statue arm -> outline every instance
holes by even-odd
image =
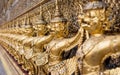
[[[90,65],[95,66],[99,65],[104,62],[104,61],[106,58],[106,57],[110,56],[110,55],[115,53],[120,52],[120,37],[119,39],[120,36],[118,35],[114,36],[109,36],[107,37],[96,45],[94,47],[90,52],[85,55],[85,62]],[[97,62],[94,62],[95,61]]]

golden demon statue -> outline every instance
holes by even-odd
[[[120,74],[117,72],[118,70],[117,68],[115,72],[111,71],[119,66],[114,67],[110,66],[109,65],[109,69],[107,65],[109,64],[112,59],[114,56],[114,59],[117,58],[117,54],[119,54],[120,44],[120,35],[105,35],[105,33],[104,32],[109,29],[112,24],[113,20],[114,22],[114,16],[113,19],[109,20],[109,15],[106,15],[110,13],[108,12],[107,12],[105,3],[100,0],[90,0],[86,5],[84,9],[85,12],[81,19],[81,26],[91,34],[90,38],[85,41],[80,48],[77,53],[77,57],[78,55],[81,59],[80,63],[81,62],[83,62],[79,65],[81,65],[81,74],[84,75],[116,75]],[[109,59],[110,57],[111,59]]]
[[[62,54],[64,51],[68,51],[77,45],[80,40],[81,42],[81,38],[83,33],[82,34],[82,29],[79,29],[78,33],[73,37],[71,38],[66,38],[65,36],[67,35],[68,31],[68,26],[69,22],[67,22],[67,21],[60,12],[59,9],[58,4],[58,0],[56,0],[56,9],[54,18],[51,20],[51,24],[50,26],[51,32],[49,32],[55,35],[52,41],[46,45],[46,51],[48,54],[49,55],[48,62],[44,67],[45,71],[47,71],[47,73],[50,73],[52,75],[69,75],[73,74],[76,70],[76,66],[77,60],[74,56],[72,59],[64,60],[62,58]],[[69,68],[72,66],[74,68]],[[73,63],[70,62],[73,61]]]

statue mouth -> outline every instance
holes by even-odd
[[[84,23],[83,22],[82,27],[92,27],[90,25]]]
[[[88,30],[92,27],[91,26],[89,23],[85,22],[83,22],[82,25],[83,28],[87,30]]]

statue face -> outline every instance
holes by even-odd
[[[85,14],[83,19],[82,26],[83,28],[89,31],[89,33],[94,34],[101,34],[103,31],[103,27],[101,22],[105,20],[105,15],[103,14],[105,14],[103,9],[98,9],[94,10],[88,10]]]
[[[51,31],[49,32],[56,34],[57,39],[58,38],[61,37],[65,37],[67,34],[67,26],[66,22],[58,22],[56,23],[51,23],[51,25],[49,25],[49,27]]]
[[[56,23],[52,25],[51,26],[51,30],[56,31],[54,32],[59,32],[64,30],[64,23],[59,22],[61,23]]]
[[[38,35],[45,35],[46,31],[47,33],[47,29],[46,25],[40,25],[36,26],[38,27]]]
[[[45,25],[39,25],[37,26],[39,31],[43,32],[45,29],[46,28]]]
[[[46,25],[42,24],[40,25],[36,25],[32,27],[36,30],[34,31],[39,35],[37,36],[41,35],[43,35],[47,32],[47,28]]]

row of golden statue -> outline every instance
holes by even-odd
[[[118,53],[120,49],[120,36],[118,35],[106,35],[105,36],[104,31],[109,31],[109,29],[114,20],[115,19],[109,20],[108,16],[109,16],[105,3],[100,0],[91,0],[86,4],[82,10],[85,11],[78,15],[78,20],[77,20],[80,26],[79,30],[78,31],[75,36],[71,37],[65,37],[67,36],[69,31],[68,30],[69,23],[63,16],[60,12],[58,4],[58,1],[56,0],[56,8],[54,18],[50,21],[49,25],[45,20],[42,14],[42,7],[39,19],[34,25],[31,25],[29,16],[27,18],[23,20],[21,24],[17,23],[19,22],[7,24],[7,28],[1,28],[0,33],[0,43],[7,51],[14,58],[24,71],[28,72],[29,75],[109,75],[118,75],[119,73],[119,69],[115,69],[118,71],[113,70],[106,68],[105,61],[108,57],[112,57],[114,53],[115,55]],[[77,46],[78,48],[74,55],[70,58],[63,59],[63,53],[66,53]],[[84,35],[88,38],[84,39]]]

